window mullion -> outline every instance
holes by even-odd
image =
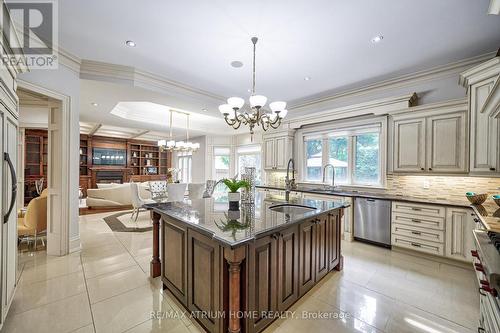
[[[349,136],[348,143],[348,184],[352,185],[353,183],[354,185],[354,162],[355,156],[354,158],[355,152],[355,136]]]
[[[323,172],[324,174],[324,166],[329,163],[329,142],[328,137],[324,136],[322,139],[322,162],[321,173],[320,173],[322,181],[325,178]]]

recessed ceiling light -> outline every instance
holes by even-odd
[[[240,61],[233,61],[230,63],[232,67],[237,68],[241,68],[243,65],[244,64]]]
[[[90,104],[95,107],[99,106],[98,105],[97,103],[93,102]]]
[[[209,110],[205,108],[200,109],[205,112],[207,112]]]
[[[378,43],[382,41],[384,37],[382,35],[378,35],[374,37],[371,40],[372,43]]]
[[[305,78],[304,76],[304,80],[307,81],[311,80],[311,77],[306,76]]]
[[[127,46],[131,47],[135,47],[136,45],[136,43],[135,42],[131,40],[127,40],[125,43]]]

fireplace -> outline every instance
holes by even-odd
[[[102,170],[100,171],[96,171],[96,183],[123,183],[123,172],[121,171],[114,171]]]
[[[129,168],[120,168],[98,167],[90,167],[91,175],[91,188],[97,188],[97,183],[120,183],[120,184],[128,182],[130,177],[131,171]]]

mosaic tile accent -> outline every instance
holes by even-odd
[[[383,193],[423,199],[440,200],[444,200],[452,203],[469,204],[464,194],[467,192],[488,193],[488,201],[492,201],[491,196],[494,194],[500,194],[500,178],[476,177],[452,176],[406,175],[387,175],[386,190],[372,189],[365,190],[371,192]],[[266,185],[283,186],[286,173],[280,172],[268,172],[266,176]]]

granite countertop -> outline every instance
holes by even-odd
[[[210,235],[225,246],[233,248],[249,242],[259,237],[271,234],[284,229],[291,225],[336,209],[348,207],[349,204],[341,200],[328,201],[309,199],[292,199],[287,202],[284,198],[269,198],[257,191],[254,204],[241,204],[238,211],[229,210],[229,205],[226,198],[217,199],[213,198],[190,200],[185,200],[181,202],[173,202],[149,204],[144,206],[158,213],[166,215],[197,229],[202,232]],[[287,203],[315,208],[305,213],[297,214],[282,213],[268,209],[272,206]]]
[[[488,201],[481,205],[471,205],[472,208],[476,214],[476,215],[481,221],[485,228],[489,231],[498,232],[500,233],[500,207],[493,202]]]
[[[291,191],[315,194],[339,196],[356,197],[369,198],[411,202],[427,204],[432,204],[450,206],[469,208],[470,204],[464,196],[464,200],[451,200],[444,198],[433,198],[409,196],[380,192],[356,191],[338,190],[332,191],[323,189],[303,186],[299,186]],[[261,185],[256,188],[286,191],[284,187],[269,185]]]

